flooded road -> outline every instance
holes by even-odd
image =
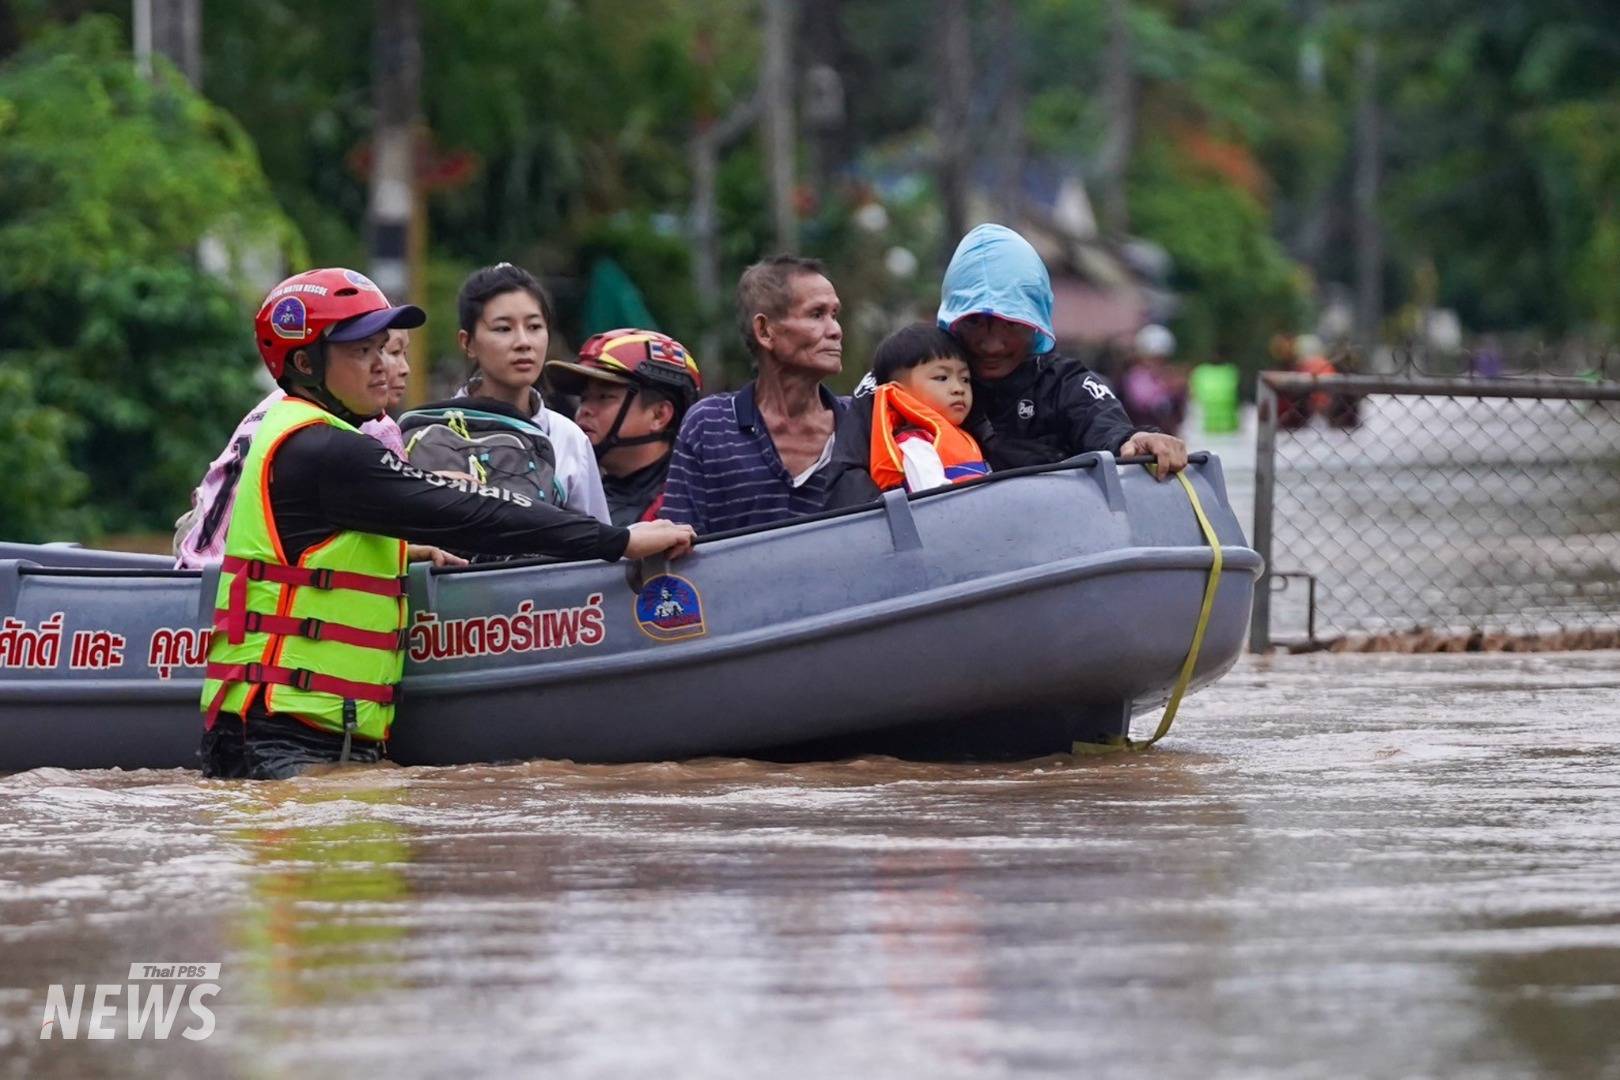
[[[40,771],[0,778],[0,1076],[466,1076],[508,1072],[562,1077],[1087,1076],[1097,1077],[1620,1076],[1620,676],[1613,653],[1503,655],[1324,655],[1252,659],[1188,704],[1170,739],[1147,755],[986,766],[917,765],[880,759],[795,767],[736,761],[598,768],[554,763],[454,769],[372,769],[282,783],[201,782],[194,774]],[[182,1003],[168,1040],[129,1040],[125,985],[131,963],[219,963],[206,1039],[201,1014]],[[118,984],[94,1041],[86,998],[77,1041],[40,1040],[50,985]]]

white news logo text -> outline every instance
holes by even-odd
[[[53,984],[47,989],[40,1039],[78,1039],[82,1025],[87,1039],[168,1039],[180,1023],[179,1036],[196,1042],[207,1038],[215,1031],[215,1016],[207,1001],[219,993],[219,963],[131,963],[127,983]]]

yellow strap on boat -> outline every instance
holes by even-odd
[[[1209,521],[1193,486],[1183,471],[1175,475],[1185,491],[1204,538],[1214,554],[1191,644],[1164,713],[1153,735],[1148,740],[1137,742],[1126,735],[1113,737],[1102,743],[1075,742],[1070,751],[1076,755],[1145,750],[1165,736],[1170,729],[1184,694],[1190,682],[1203,641],[1213,606],[1223,566],[1223,552],[1219,539]]]

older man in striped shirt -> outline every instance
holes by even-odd
[[[757,366],[756,378],[734,393],[712,395],[689,409],[675,442],[666,483],[663,515],[674,522],[691,524],[700,535],[759,525],[824,510],[834,433],[846,406],[821,384],[823,379],[842,370],[842,340],[839,297],[818,260],[780,255],[749,267],[738,282],[737,296],[740,330]]]

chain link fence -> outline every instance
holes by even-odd
[[[1256,597],[1250,647],[1453,649],[1620,647],[1620,383],[1540,376],[1499,378],[1359,375],[1314,376],[1274,372],[1261,375],[1259,390],[1254,539],[1269,568]]]

